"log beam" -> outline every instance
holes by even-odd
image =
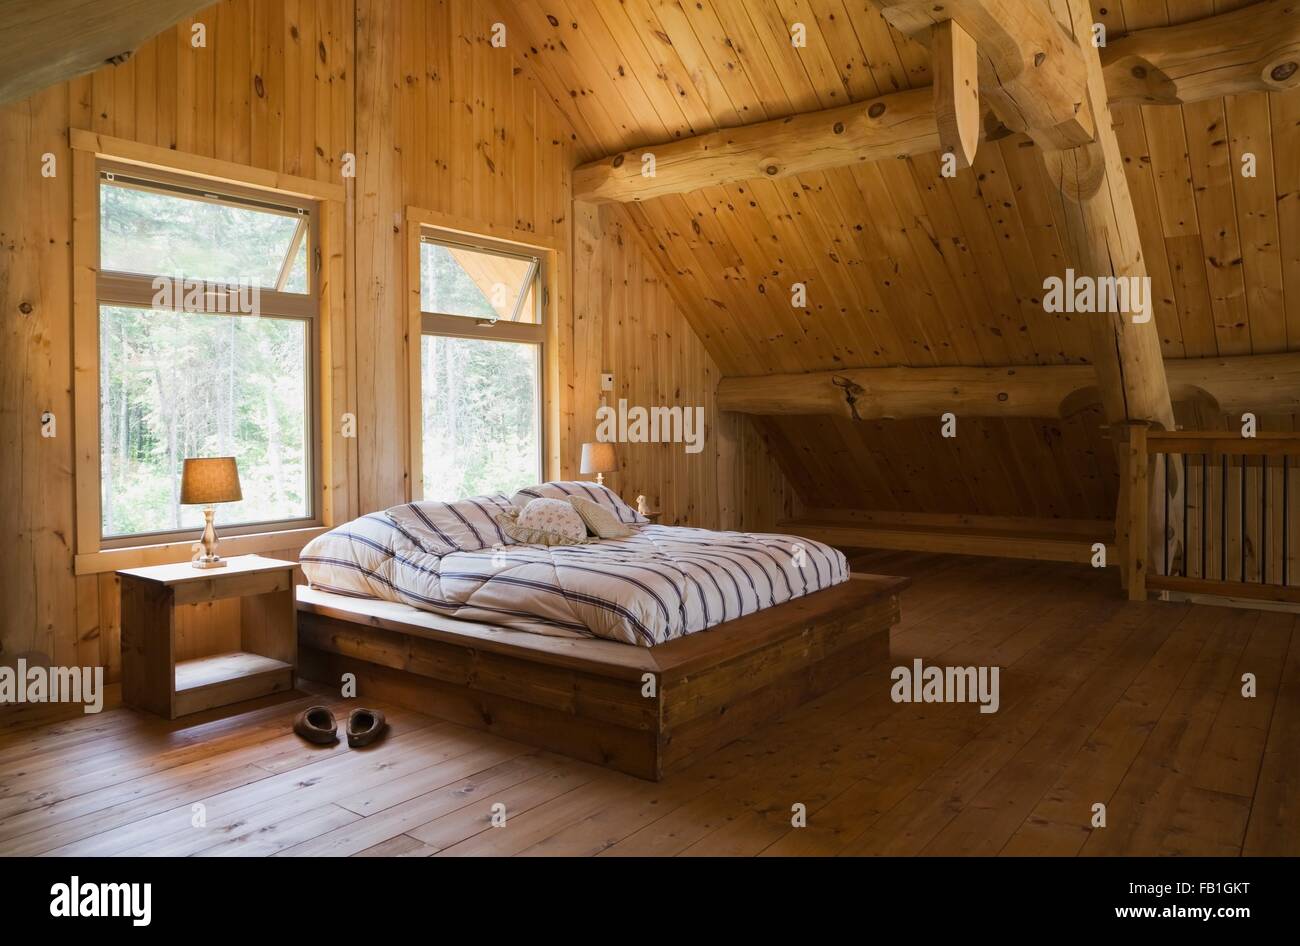
[[[1088,0],[1062,0],[1070,14],[1070,26],[1086,65],[1087,94],[1096,123],[1096,140],[1075,149],[1041,151],[1049,177],[1055,186],[1066,264],[1089,278],[1150,283],[1122,155],[1113,127],[1104,76],[1098,52],[1091,44],[1091,9]],[[1141,422],[1166,431],[1175,429],[1173,406],[1158,330],[1147,301],[1147,311],[1103,311],[1090,316],[1093,357],[1106,420],[1114,428]],[[1176,569],[1182,565],[1182,475],[1173,466],[1152,472],[1150,495],[1128,498],[1129,513],[1135,502],[1148,502],[1154,510],[1170,508],[1164,529],[1159,516],[1151,513],[1143,524],[1129,521],[1133,545],[1141,541],[1145,524],[1152,530],[1142,553],[1165,547],[1164,558]],[[1130,560],[1140,552],[1132,550],[1127,554]]]
[[[850,105],[742,126],[623,152],[580,166],[573,175],[574,200],[630,202],[766,177],[773,178],[840,167],[866,161],[928,153],[944,147],[932,89],[918,88]],[[1300,16],[1292,0],[1270,0],[1234,12],[1171,27],[1138,31],[1116,40],[1103,51],[1104,74],[1110,105],[1154,102],[1187,103],[1252,89],[1285,89],[1300,83],[1300,70],[1292,71],[1284,50],[1300,45]],[[1262,12],[1269,17],[1271,40],[1232,26],[1240,19],[1254,23]],[[1009,131],[994,114],[985,113],[980,131],[989,139]],[[1138,59],[1154,64],[1173,84],[1173,92]],[[643,175],[643,155],[655,155],[655,176]],[[1141,81],[1132,73],[1135,66],[1146,70]],[[1176,50],[1163,58],[1154,50]]]
[[[1013,131],[1026,133],[1044,148],[1072,148],[1091,141],[1095,132],[1086,94],[1086,68],[1081,48],[1041,0],[917,0],[874,0],[888,23],[898,31],[923,43],[929,43],[935,26],[950,20],[973,38],[978,50],[980,92],[1003,123]]]
[[[1226,13],[1170,27],[1144,29],[1110,41],[1100,52],[1110,105],[1177,105],[1251,91],[1282,91],[1300,87],[1300,5],[1293,0],[1266,0]]]
[[[1015,417],[1060,417],[1065,402],[1073,393],[1096,385],[1095,371],[1087,365],[978,368],[960,367],[923,368],[893,367],[747,377],[727,377],[720,380],[716,399],[720,410],[757,414],[827,414],[862,420],[938,417],[949,410],[960,416]]]
[[[941,150],[954,156],[956,167],[963,170],[973,165],[980,137],[981,113],[978,71],[978,50],[975,42],[963,28],[951,19],[934,26],[931,43],[934,101]]]
[[[949,410],[961,416],[1063,418],[1102,400],[1098,375],[1091,365],[1031,365],[1014,367],[862,368],[794,374],[722,378],[716,391],[719,410],[762,415],[828,415],[852,418],[854,409],[862,420],[938,417]],[[1198,404],[1210,413],[1300,414],[1300,353],[1166,360],[1164,366],[1172,401]]]
[[[574,199],[593,202],[645,200],[731,182],[812,172],[856,163],[937,151],[940,143],[931,88],[923,88],[885,95],[868,101],[714,132],[664,144],[629,150],[576,168],[573,178]]]

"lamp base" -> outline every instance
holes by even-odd
[[[194,547],[196,552],[201,548],[202,552],[194,557],[191,562],[193,568],[206,569],[225,567],[227,563],[216,552],[218,541],[214,526],[214,508],[211,504],[204,508],[205,526],[199,544]]]

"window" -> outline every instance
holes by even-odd
[[[521,252],[517,246],[443,237],[426,231],[420,239],[420,290],[422,333],[420,360],[423,496],[428,499],[443,500],[484,493],[509,492],[542,479],[542,360],[544,295],[540,257]]]
[[[238,463],[244,500],[221,507],[217,520],[226,534],[311,522],[316,518],[312,386],[317,306],[314,266],[316,239],[313,205],[278,201],[261,192],[227,188],[215,192],[204,181],[103,163],[99,167],[100,263],[96,289],[98,308],[101,537],[107,547],[202,528],[202,508],[179,504],[181,469],[185,457],[234,455]]]

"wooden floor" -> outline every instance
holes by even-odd
[[[685,854],[1300,854],[1300,639],[1294,614],[1175,604],[1124,602],[1107,576],[1081,566],[884,553],[866,558],[871,570],[916,577],[903,599],[904,622],[894,631],[892,664],[1000,665],[1001,710],[981,715],[974,704],[892,704],[888,669],[840,688],[657,785],[394,708],[390,738],[366,750],[308,747],[288,731],[292,716],[318,698],[294,694],[170,723],[121,708],[64,722],[0,721],[0,854],[264,855]],[[1106,804],[1106,828],[1091,829],[1092,805]],[[1244,673],[1257,677],[1258,696],[1241,697]],[[807,828],[790,826],[795,804],[807,806]],[[505,805],[506,826],[492,827],[492,807]],[[198,804],[207,826],[194,827]]]

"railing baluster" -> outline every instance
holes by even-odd
[[[1258,554],[1260,566],[1260,584],[1266,584],[1268,554],[1267,535],[1267,507],[1268,479],[1267,475],[1268,461],[1267,456],[1261,456],[1260,521],[1260,536]]]
[[[1207,567],[1208,545],[1208,488],[1207,465],[1207,454],[1201,453],[1201,460],[1201,579],[1209,579]]]
[[[1221,532],[1220,539],[1221,561],[1221,580],[1228,581],[1227,568],[1227,509],[1228,487],[1228,458],[1226,453],[1222,456],[1221,473]]]
[[[1241,456],[1240,495],[1240,579],[1244,584],[1247,580],[1246,574],[1247,532],[1247,458],[1244,454]]]
[[[1168,534],[1169,530],[1169,496],[1168,492],[1169,454],[1163,454],[1164,484],[1163,508],[1164,520],[1162,528],[1163,560],[1164,565],[1162,574],[1170,575],[1169,548]]]
[[[1188,577],[1190,552],[1189,545],[1189,499],[1187,486],[1188,482],[1188,456],[1185,452],[1182,456],[1182,482],[1183,510],[1183,550],[1182,571],[1183,577]]]

